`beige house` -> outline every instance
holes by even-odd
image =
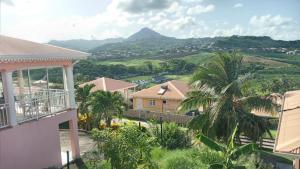
[[[82,87],[88,84],[93,84],[95,85],[92,89],[91,91],[93,92],[101,90],[106,91],[114,92],[117,91],[121,93],[127,99],[128,99],[131,93],[135,91],[135,87],[138,86],[135,84],[120,80],[117,80],[105,77],[101,77],[103,78],[98,78],[95,80],[84,83],[78,86],[81,87]]]
[[[280,115],[280,119],[278,129],[276,141],[274,151],[277,152],[287,154],[291,154],[299,157],[298,160],[294,160],[294,168],[296,169],[300,169],[300,165],[299,161],[300,155],[300,90],[295,90],[297,91],[290,91],[285,93],[283,101],[283,106],[282,111]]]
[[[138,110],[143,110],[157,112],[175,112],[180,103],[186,98],[186,93],[190,90],[188,85],[185,82],[176,80],[172,80],[162,84],[156,85],[152,87],[145,89],[144,89],[133,94],[132,93],[133,103],[133,109]]]

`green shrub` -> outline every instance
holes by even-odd
[[[129,126],[124,126],[116,130],[109,129],[103,130],[94,129],[92,132],[93,138],[97,143],[98,151],[104,154],[105,159],[109,161],[111,168],[116,169],[136,169],[139,165],[143,165],[143,168],[147,169],[148,168],[155,168],[155,164],[151,159],[151,155],[150,153],[153,145],[154,139],[147,133],[142,132],[136,125],[127,125]]]
[[[192,159],[197,160],[202,162],[200,163],[207,164],[205,165],[213,164],[218,162],[223,161],[223,158],[221,153],[215,151],[210,149],[204,145],[198,148],[191,149],[189,155]]]
[[[189,157],[176,157],[172,158],[171,157],[168,161],[167,159],[166,169],[203,169],[208,168],[203,164],[196,161],[198,160],[187,158]]]
[[[256,154],[252,154],[250,155],[245,156],[247,155],[245,155],[240,157],[238,161],[239,164],[243,164],[246,168],[247,169],[271,169],[275,168],[272,164],[268,164],[262,161],[258,155]]]
[[[181,130],[177,124],[173,123],[163,123],[163,131],[161,136],[161,132],[160,127],[161,126],[157,125],[153,128],[152,127],[153,132],[161,146],[162,146],[168,149],[185,148],[191,146],[191,140],[189,136],[182,130]],[[161,141],[161,137],[162,135],[162,139]]]

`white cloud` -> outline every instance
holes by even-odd
[[[0,0],[1,2],[0,3],[3,2],[3,4],[13,6],[14,4],[12,0]]]
[[[235,24],[235,26],[231,28],[219,29],[215,29],[212,34],[212,36],[225,36],[240,35],[245,35],[245,32],[243,27],[237,24],[236,26]]]
[[[206,6],[200,5],[198,5],[194,7],[192,7],[187,10],[187,14],[190,15],[196,15],[198,14],[210,12],[214,10],[215,8],[216,7],[212,4],[210,4]]]
[[[131,4],[138,0],[112,0],[105,9],[91,15],[82,16],[74,15],[57,15],[53,16],[53,10],[51,7],[52,0],[4,0],[7,2],[14,2],[10,5],[4,5],[4,14],[3,18],[2,33],[12,36],[42,42],[46,42],[52,39],[56,39],[61,40],[83,38],[88,39],[92,38],[101,39],[120,36],[126,37],[143,27],[148,27],[153,28],[159,32],[168,36],[173,36],[181,38],[194,37],[220,36],[243,35],[270,36],[276,39],[300,39],[299,23],[291,18],[275,15],[254,16],[249,19],[249,24],[239,24],[229,20],[205,20],[205,15],[197,15],[202,13],[215,11],[215,4],[203,4],[201,0],[147,0],[142,4],[143,10],[133,12],[128,11],[126,5],[120,8],[120,4],[124,3]],[[158,2],[169,3],[161,6],[165,8],[156,6]]]
[[[292,18],[284,17],[280,15],[273,16],[269,14],[270,15],[259,16],[255,16],[251,17],[249,22],[252,27],[251,30],[251,34],[258,36],[270,36],[275,39],[293,40],[298,39],[300,38],[299,23],[295,22]]]
[[[241,3],[237,3],[232,7],[236,8],[239,8],[243,7],[243,4]]]
[[[279,26],[286,25],[290,24],[292,20],[291,18],[283,17],[279,15],[273,16],[269,14],[270,15],[259,16],[255,16],[251,17],[250,22],[251,25],[257,27],[268,27]]]
[[[130,13],[141,13],[148,12],[154,10],[161,10],[166,9],[170,7],[174,1],[172,0],[115,0],[116,5],[117,3],[117,8]]]
[[[166,19],[162,20],[155,25],[155,28],[158,30],[169,31],[173,32],[182,31],[185,29],[190,27],[196,25],[196,19],[192,17],[188,16],[186,17],[182,17],[175,19],[177,20]]]

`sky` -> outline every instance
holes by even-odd
[[[164,35],[179,38],[190,38],[241,35],[269,36],[274,39],[289,40],[300,40],[300,0],[0,0],[2,1],[1,10],[1,34],[39,42],[47,42],[54,39],[58,40],[79,39],[102,39],[120,37],[127,37],[144,27],[152,29]]]

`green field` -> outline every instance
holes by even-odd
[[[211,53],[204,52],[202,53],[191,55],[185,56],[180,59],[182,59],[190,63],[198,64],[202,64],[209,60],[210,58],[214,56],[214,55],[215,54]]]
[[[125,80],[131,81],[144,80],[151,80],[152,78],[152,76],[148,75],[150,76],[137,76],[124,79]]]
[[[165,75],[166,78],[170,79],[179,80],[187,82],[189,82],[192,75]]]
[[[156,60],[146,59],[140,58],[142,59],[123,59],[119,60],[113,59],[115,60],[108,60],[100,61],[96,62],[99,64],[106,65],[117,65],[119,64],[127,66],[139,66],[145,63],[145,62],[149,62],[149,61],[155,66],[159,66],[159,63],[164,62],[161,60]]]

